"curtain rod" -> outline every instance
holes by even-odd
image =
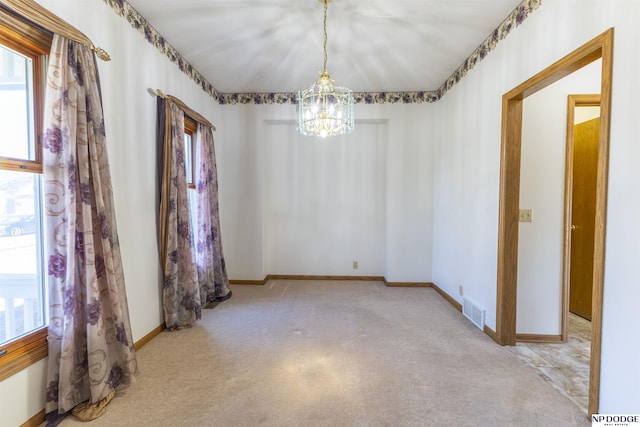
[[[152,96],[156,96],[173,101],[189,115],[193,119],[198,122],[210,127],[215,131],[216,127],[211,123],[203,116],[198,113],[194,110],[189,107],[182,101],[180,99],[170,95],[164,94],[160,89],[154,90],[148,87],[147,92]]]
[[[89,38],[76,28],[67,22],[33,0],[0,0],[0,4],[6,9],[14,12],[48,31],[53,33],[88,46],[93,50],[98,58],[104,61],[110,61],[111,59],[108,53],[103,49],[95,46]]]

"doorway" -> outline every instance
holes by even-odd
[[[516,345],[516,313],[517,291],[519,199],[523,99],[597,60],[602,58],[601,87],[601,102],[596,191],[593,281],[591,356],[589,379],[589,414],[597,413],[599,405],[602,308],[607,185],[613,46],[613,27],[510,91],[503,96],[499,223],[497,272],[496,341],[502,345]]]
[[[567,325],[570,312],[591,322],[592,317],[594,250],[598,153],[600,122],[600,94],[590,95],[568,95],[565,190],[565,217],[563,293],[563,325],[562,329],[563,343],[568,341]]]

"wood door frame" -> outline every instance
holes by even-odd
[[[579,107],[600,106],[601,94],[582,94],[578,95],[568,95],[567,114],[566,160],[565,163],[565,188],[563,256],[562,297],[562,328],[561,332],[562,342],[568,342],[568,329],[570,305],[570,283],[571,247],[572,205],[573,188],[574,142],[574,134],[575,108]]]
[[[593,309],[588,412],[593,414],[598,412],[599,404],[603,286],[604,276],[605,235],[610,123],[614,29],[610,28],[600,35],[503,95],[501,150],[500,190],[497,269],[496,337],[499,344],[515,346],[516,336],[517,274],[518,258],[518,225],[523,102],[525,98],[593,62],[602,58],[600,130],[598,153],[593,286]]]

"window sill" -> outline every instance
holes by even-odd
[[[9,344],[1,349],[8,351],[5,355],[0,357],[0,381],[2,381],[18,372],[43,359],[48,356],[47,329],[48,328],[44,327],[32,333]]]

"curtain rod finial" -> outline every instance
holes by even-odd
[[[106,62],[111,61],[111,58],[109,54],[103,49],[99,47],[92,46],[92,50],[95,52],[97,57],[102,60]]]

